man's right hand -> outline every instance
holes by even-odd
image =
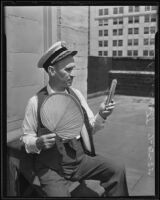
[[[38,138],[36,141],[36,145],[39,150],[48,149],[52,147],[53,147],[53,146],[55,143],[55,138],[56,134],[54,133],[49,134],[43,135],[39,137]]]

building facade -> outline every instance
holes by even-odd
[[[158,6],[90,6],[90,35],[89,33],[90,40],[90,49],[89,51],[91,56],[106,56],[110,57],[114,56],[119,57],[147,57],[153,58],[155,53],[154,51],[155,45],[155,34],[157,30],[157,22],[158,18],[157,13]]]

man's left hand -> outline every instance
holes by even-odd
[[[102,118],[105,119],[111,114],[115,106],[115,103],[112,99],[111,104],[110,102],[107,106],[105,103],[106,102],[102,102],[100,106],[99,113]]]

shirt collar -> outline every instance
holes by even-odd
[[[55,93],[55,92],[51,87],[48,82],[47,86],[47,90],[49,95]],[[65,93],[67,93],[66,89],[64,92]]]

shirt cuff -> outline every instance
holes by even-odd
[[[96,122],[99,124],[105,123],[106,119],[102,118],[102,117],[98,112],[95,117]]]
[[[36,153],[38,154],[42,151],[38,149],[36,145],[36,140],[39,138],[35,137],[28,137],[30,136],[27,137],[23,136],[23,141],[25,145],[26,152],[29,153]]]

